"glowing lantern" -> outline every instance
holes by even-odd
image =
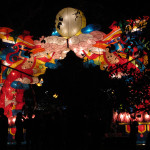
[[[150,115],[147,113],[145,113],[144,116],[145,121],[149,121],[150,119]]]
[[[43,78],[42,77],[39,83],[37,83],[37,86],[42,86],[43,82]]]
[[[58,98],[58,94],[54,94],[53,96],[55,99]]]
[[[128,122],[126,123],[130,122],[130,119],[131,117],[129,113],[125,113],[125,122]]]
[[[119,116],[119,120],[120,122],[124,122],[125,117],[124,113],[120,113]]]
[[[17,117],[13,117],[12,120],[12,124],[15,124],[16,118]]]
[[[136,115],[136,120],[140,122],[144,121],[143,120],[143,113],[139,113],[137,114]]]
[[[117,121],[118,117],[118,113],[116,112],[114,112],[113,115],[113,120],[114,122]]]
[[[69,8],[65,8],[61,10],[60,10],[56,16],[55,25],[57,32],[62,36],[68,38],[81,33],[81,29],[85,27],[86,25],[86,19],[84,15],[80,10],[68,7]]]

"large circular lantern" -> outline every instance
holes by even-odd
[[[64,37],[69,38],[75,35],[77,35],[81,33],[81,29],[85,27],[86,25],[86,19],[84,15],[80,10],[68,7],[66,8],[65,8],[59,11],[57,15],[56,14],[55,26],[57,31],[60,35]]]

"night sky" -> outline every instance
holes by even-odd
[[[99,24],[101,27],[101,31],[106,33],[110,32],[109,27],[115,19],[117,21],[121,19],[128,19],[140,16],[149,16],[149,4],[147,0],[145,4],[144,1],[135,1],[134,3],[131,1],[117,1],[85,0],[53,0],[55,1],[47,0],[36,1],[9,0],[5,0],[1,2],[0,15],[0,27],[9,27],[19,32],[20,31],[26,30],[30,31],[35,40],[43,35],[47,36],[51,35],[52,31],[55,27],[55,18],[58,12],[62,9],[66,7],[71,7],[79,9],[83,12],[86,18],[87,24]],[[62,65],[61,67],[55,70],[48,69],[45,75],[43,75],[44,81],[43,87],[34,87],[37,97],[44,97],[45,91],[49,91],[49,95],[51,98],[54,93],[59,93],[59,100],[62,100],[66,105],[75,106],[88,106],[83,108],[89,108],[92,106],[94,107],[102,96],[103,94],[103,100],[101,101],[108,99],[109,95],[104,93],[105,89],[110,89],[110,91],[114,89],[118,91],[120,97],[124,92],[125,94],[124,88],[122,81],[111,81],[108,77],[108,72],[100,71],[99,67],[84,68],[83,64],[81,59],[77,58],[73,52],[69,52],[66,58],[61,61]]]
[[[3,26],[12,28],[16,30],[22,31],[23,30],[29,30],[34,37],[38,37],[42,35],[50,35],[55,25],[55,17],[60,10],[66,7],[71,7],[79,9],[83,12],[86,18],[87,22],[87,24],[98,24],[102,26],[102,31],[106,31],[107,33],[108,28],[114,20],[127,19],[137,16],[149,15],[149,6],[148,1],[137,1],[133,2],[129,1],[112,1],[104,0],[106,1],[96,0],[90,0],[92,1],[86,0],[56,0],[52,1],[48,0],[43,0],[39,2],[34,0],[29,1],[17,0],[5,0],[1,2],[0,17],[1,21],[0,22],[0,26]]]

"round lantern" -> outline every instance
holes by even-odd
[[[62,36],[68,38],[81,33],[81,29],[85,27],[86,25],[86,19],[84,15],[80,10],[68,7],[66,8],[65,8],[59,11],[57,15],[56,14],[55,26],[58,33]]]

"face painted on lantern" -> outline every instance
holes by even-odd
[[[22,65],[22,69],[28,69],[32,67],[33,66],[34,58],[32,52],[30,55],[30,59],[29,57],[26,62]]]
[[[119,59],[116,57],[118,56],[116,56],[112,53],[109,52],[109,48],[106,48],[106,57],[109,62],[109,63],[114,64],[115,64],[119,62]]]

